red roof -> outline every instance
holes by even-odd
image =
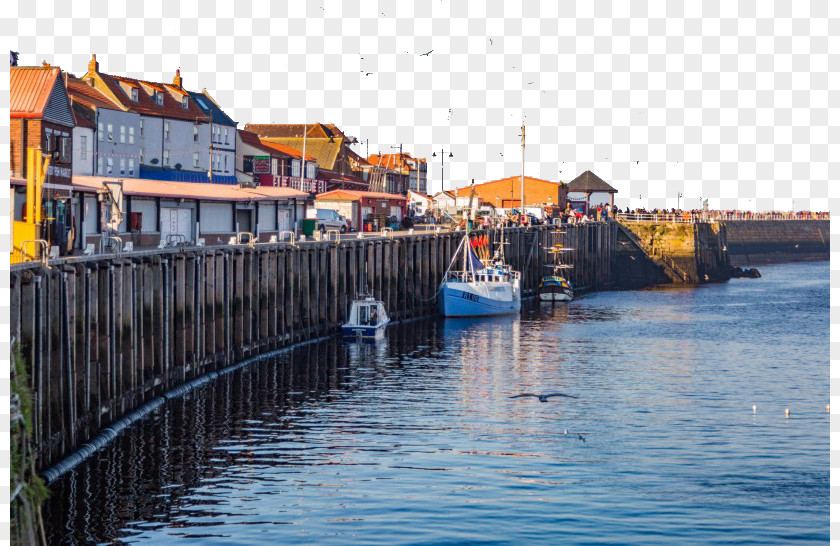
[[[403,195],[368,191],[343,190],[336,190],[316,195],[316,200],[323,200],[327,199],[340,200],[349,200],[356,201],[365,198],[374,198],[381,199],[402,200],[404,201],[408,199]]]
[[[81,104],[73,102],[72,106],[72,110],[76,127],[79,127],[91,129],[97,129],[92,119],[93,115],[92,111]]]
[[[275,200],[279,198],[286,198],[307,197],[308,193],[302,192],[291,188],[281,187],[242,188],[235,185],[162,181],[145,179],[123,178],[123,193],[127,195],[208,200],[233,201],[252,201]],[[73,176],[74,189],[82,191],[99,189],[104,181],[114,181],[118,178],[95,176]]]
[[[119,102],[123,108],[140,114],[193,121],[210,122],[209,118],[190,96],[188,100],[188,106],[185,110],[182,105],[181,97],[190,95],[187,91],[174,85],[151,82],[97,72],[112,94]],[[130,94],[125,91],[121,83],[138,89],[138,99],[135,103],[131,98]],[[158,105],[149,91],[161,91],[163,96],[163,105]],[[173,98],[173,93],[180,98]]]
[[[10,70],[10,118],[21,118],[36,119],[41,117],[46,106],[57,78],[60,76],[60,67],[18,67],[12,66]]]
[[[80,103],[90,108],[104,108],[113,110],[122,111],[123,109],[100,91],[96,89],[83,80],[73,77],[69,77],[67,81],[67,93],[73,103]]]
[[[459,196],[464,192],[468,192],[471,188],[475,188],[486,185],[503,182],[504,183],[516,183],[515,188],[519,188],[519,184],[521,177],[517,175],[505,178],[472,185],[455,189],[455,194]],[[536,182],[541,183],[551,184],[559,187],[562,183],[526,176],[525,175],[524,181],[529,184]]]
[[[275,151],[264,144],[255,133],[250,132],[245,130],[238,130],[238,134],[240,137],[243,143],[258,149],[266,153],[271,154],[275,153]]]

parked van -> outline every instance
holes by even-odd
[[[338,230],[342,233],[347,232],[348,228],[346,217],[339,215],[336,211],[329,209],[317,209],[318,229],[323,233],[329,230]]]

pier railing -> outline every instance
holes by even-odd
[[[756,221],[779,220],[799,221],[806,220],[828,220],[831,214],[825,212],[760,212],[756,213],[748,211],[712,211],[694,212],[686,211],[682,212],[664,214],[642,213],[619,213],[615,216],[621,221],[636,223],[705,223],[723,221]]]

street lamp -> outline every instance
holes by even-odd
[[[444,151],[442,148],[441,153],[441,191],[445,190],[444,189]],[[449,159],[450,158],[454,157],[452,153],[450,151],[449,155]],[[433,151],[432,157],[437,157],[436,153],[434,152]]]

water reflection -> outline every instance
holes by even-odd
[[[827,540],[828,474],[826,432],[828,293],[828,265],[765,267],[762,280],[708,286],[694,291],[649,291],[591,294],[562,305],[528,303],[520,316],[481,320],[415,321],[389,326],[386,339],[374,344],[312,343],[274,359],[238,371],[167,405],[58,483],[46,507],[49,541],[79,543],[187,538],[216,543],[470,541],[492,538],[502,541],[645,542],[663,535],[681,543],[722,541],[799,542]],[[558,392],[578,395],[579,399],[510,399],[520,392]],[[793,406],[793,419],[783,419],[780,400]],[[787,295],[771,305],[766,296],[783,288]]]

